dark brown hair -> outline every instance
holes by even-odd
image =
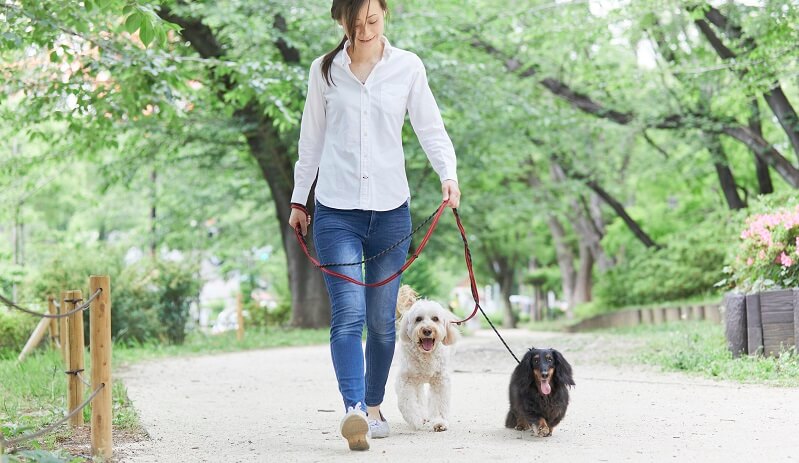
[[[331,10],[331,17],[336,21],[345,19],[347,33],[342,39],[336,47],[325,55],[322,60],[321,71],[328,85],[333,85],[330,69],[334,58],[344,47],[348,35],[354,39],[350,46],[355,48],[355,25],[358,13],[365,3],[367,5],[370,0],[333,0]],[[377,0],[385,13],[387,9],[386,0]]]

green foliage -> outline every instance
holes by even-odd
[[[246,314],[245,321],[245,328],[249,329],[253,327],[260,329],[271,327],[285,326],[290,322],[291,316],[291,305],[289,300],[282,300],[273,307],[259,305],[256,301],[251,301],[245,304],[244,309]]]
[[[714,285],[722,276],[721,272],[724,260],[734,238],[730,224],[733,220],[728,216],[715,214],[699,225],[689,230],[676,233],[663,240],[665,247],[661,249],[634,247],[628,249],[625,259],[612,268],[598,276],[594,291],[599,307],[605,309],[705,296],[716,291]]]
[[[531,260],[546,268],[556,265],[550,220],[555,218],[565,227],[565,245],[574,253],[585,240],[576,226],[579,213],[597,197],[586,181],[602,185],[666,251],[645,251],[605,204],[594,217],[605,252],[619,267],[596,275],[596,292],[612,305],[703,293],[709,280],[718,280],[716,236],[704,233],[706,215],[726,209],[715,166],[729,165],[741,195],[751,197],[758,187],[749,146],[721,134],[725,160],[707,151],[708,138],[753,116],[751,100],[758,99],[764,139],[789,161],[794,159],[783,128],[773,119],[761,96],[780,82],[789,100],[796,101],[798,64],[792,51],[799,38],[799,8],[790,0],[760,3],[722,2],[718,7],[752,42],[716,29],[719,39],[738,55],[735,60],[721,60],[693,23],[705,10],[687,9],[685,2],[645,0],[607,4],[522,0],[513,4],[516,14],[494,1],[396,0],[386,32],[392,43],[420,55],[457,153],[464,200],[460,208],[469,237],[479,284],[491,283],[500,262],[521,281]],[[283,320],[290,294],[280,230],[286,217],[278,217],[263,178],[267,170],[256,161],[246,137],[254,132],[239,116],[254,113],[275,127],[274,146],[284,158],[269,174],[289,183],[309,63],[332,47],[341,36],[324,3],[287,0],[147,3],[135,0],[23,1],[2,6],[0,28],[0,152],[0,225],[6,231],[20,225],[25,234],[20,253],[9,243],[0,243],[0,287],[7,295],[14,284],[25,286],[26,298],[69,287],[82,288],[89,272],[98,273],[98,266],[69,261],[70,272],[47,274],[46,283],[32,290],[30,282],[63,250],[101,241],[142,249],[179,250],[196,262],[215,260],[225,274],[239,273],[278,296],[282,307],[272,315],[249,306],[253,318]],[[187,285],[171,278],[159,282],[175,291],[158,297],[132,280],[151,277],[142,270],[118,286],[149,306],[130,314],[120,339],[145,339],[165,324],[177,340]],[[465,275],[458,232],[446,216],[423,258],[406,274],[406,281],[440,298]],[[409,124],[403,133],[415,217],[440,201],[439,183]],[[211,34],[186,34],[160,17],[167,13]],[[554,157],[584,178],[554,175]],[[778,194],[789,188],[772,167],[771,174]],[[423,261],[430,257],[437,269],[426,273]],[[286,45],[297,51],[297,59],[286,59]],[[114,276],[125,270],[116,262]]]
[[[16,358],[38,322],[38,319],[26,314],[7,310],[4,306],[0,310],[0,359],[7,358]]]
[[[138,343],[155,339],[164,342],[179,344],[184,343],[190,303],[198,296],[199,283],[196,279],[196,272],[190,264],[172,262],[158,261],[154,263],[146,262],[130,267],[120,275],[120,282],[115,287],[112,279],[112,330],[116,341],[122,343]]]
[[[434,298],[438,295],[440,283],[437,276],[434,271],[435,265],[428,257],[423,254],[419,259],[415,260],[413,264],[404,272],[401,278],[403,284],[411,286],[418,295],[424,298]]]
[[[165,342],[180,343],[184,340],[190,302],[195,300],[199,290],[199,283],[196,278],[196,271],[192,264],[158,260],[144,259],[129,266],[124,266],[122,250],[109,245],[100,243],[95,245],[61,249],[53,255],[52,259],[44,263],[39,273],[32,275],[24,290],[32,298],[43,300],[50,294],[59,295],[65,289],[81,289],[85,301],[90,295],[87,285],[89,275],[109,275],[111,282],[112,320],[112,336],[118,342],[141,342],[152,339],[158,339]],[[88,312],[84,312],[84,321],[88,324]]]
[[[522,281],[527,284],[540,287],[544,291],[560,291],[562,283],[562,276],[558,267],[545,267],[529,271]]]

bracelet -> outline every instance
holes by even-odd
[[[306,207],[298,203],[291,203],[291,208],[299,210],[305,213],[306,216],[310,216],[310,215]]]

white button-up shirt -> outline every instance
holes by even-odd
[[[292,203],[306,204],[311,186],[319,173],[315,191],[316,199],[325,206],[338,209],[389,210],[398,207],[410,197],[401,134],[406,112],[423,149],[441,181],[449,179],[457,181],[455,152],[429,85],[422,61],[413,53],[392,47],[384,37],[383,56],[370,73],[365,83],[361,83],[350,70],[349,41],[335,57],[331,66],[332,85],[328,85],[321,72],[321,56],[313,62],[310,69],[307,97],[302,118],[298,149],[300,157],[295,166]]]

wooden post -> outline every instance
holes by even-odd
[[[242,341],[244,337],[244,328],[243,305],[243,298],[241,293],[239,293],[237,299],[237,340]]]
[[[68,371],[83,374],[84,364],[84,345],[83,312],[80,311],[73,314],[68,317],[69,345],[69,362]],[[81,403],[83,399],[83,383],[78,374],[68,373],[68,412],[70,413],[76,409]],[[67,298],[70,302],[66,302],[66,311],[71,311],[78,305],[75,301],[82,301],[82,291],[67,291]],[[72,427],[77,427],[84,424],[83,413],[78,413],[68,421]]]
[[[69,364],[68,326],[68,321],[66,317],[59,319],[59,337],[62,356],[65,368],[68,368]],[[62,291],[60,300],[59,309],[60,314],[67,313],[65,300],[68,299],[68,291]]]
[[[59,347],[58,338],[58,320],[53,317],[50,321],[49,331],[50,335],[50,347],[55,348]],[[56,306],[54,300],[54,298],[51,294],[48,298],[48,313],[51,315],[56,315],[57,313]]]
[[[90,324],[91,382],[93,391],[102,385],[102,389],[94,399],[92,403],[91,426],[91,438],[92,456],[110,460],[113,453],[112,430],[112,394],[111,371],[112,352],[111,329],[111,313],[110,280],[108,276],[91,276],[89,280],[89,294],[94,294],[99,288],[102,292],[93,300],[90,306]]]
[[[20,362],[39,344],[46,333],[48,328],[50,325],[50,321],[46,318],[41,318],[40,321],[29,338],[18,357],[18,362]]]

